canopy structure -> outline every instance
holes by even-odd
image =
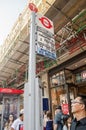
[[[57,60],[53,61],[47,58],[42,57],[38,55],[37,55],[36,59],[37,63],[37,74],[41,74],[40,73],[50,69],[59,64],[61,64],[67,60],[81,53],[86,51],[86,0],[65,0],[67,1],[61,0],[48,0],[47,2],[44,0],[40,0],[36,5],[38,9],[38,11],[53,21],[55,29],[55,40],[56,46]],[[28,68],[29,52],[29,48],[30,28],[30,17],[31,13],[27,5],[23,11],[19,16],[10,33],[7,37],[4,43],[0,49],[0,86],[12,87],[18,88],[25,82],[27,78],[25,79],[26,74],[25,73],[29,67]],[[76,67],[84,66],[86,63],[86,57],[84,58],[79,60]],[[74,68],[76,63],[72,63],[70,67],[71,70],[76,69]],[[69,66],[66,67],[69,68]]]
[[[23,92],[25,91],[16,89],[6,88],[0,88],[0,93],[3,94],[19,94],[17,95],[23,94]]]

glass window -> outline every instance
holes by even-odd
[[[86,81],[86,71],[83,71],[81,74],[82,81]]]
[[[77,74],[76,75],[76,81],[77,83],[81,82],[81,74],[79,73]]]
[[[52,76],[51,79],[51,87],[60,86],[58,85],[63,85],[65,83],[65,79],[64,72],[62,71],[58,73],[57,74]]]
[[[82,71],[84,72],[78,73],[76,75],[76,82],[78,83],[86,81],[86,71]]]

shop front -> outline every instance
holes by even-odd
[[[57,105],[61,105],[63,113],[65,114],[69,114],[70,112],[70,102],[73,98],[74,100],[74,92],[73,83],[71,83],[71,86],[69,90],[69,84],[65,82],[68,81],[64,78],[66,78],[65,75],[65,71],[63,70],[51,76],[50,77],[50,93],[51,103],[51,107],[53,115],[54,115],[55,109]]]
[[[75,83],[77,87],[77,94],[78,94],[86,98],[86,65],[82,67],[81,68],[76,70],[75,72],[75,76],[76,80]]]
[[[81,58],[79,55],[65,62],[50,70],[48,74],[49,78],[49,90],[50,90],[49,92],[51,104],[49,105],[51,105],[51,109],[54,116],[55,109],[57,105],[61,105],[62,107],[63,113],[66,114],[71,113],[71,100],[75,98],[78,95],[82,95],[80,96],[86,97],[86,63],[84,62],[84,65],[85,66],[82,66],[75,68],[72,69],[72,67],[76,65],[76,63],[77,63],[81,60],[83,59],[83,62],[84,60],[83,55],[85,57],[84,52],[82,57],[81,55]],[[79,56],[81,59],[79,60]],[[77,60],[78,57],[78,62]]]

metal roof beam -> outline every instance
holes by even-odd
[[[6,74],[11,74],[11,73],[4,71],[1,70],[1,72],[8,73]]]
[[[21,65],[22,64],[27,64],[21,61],[17,60],[7,57],[9,61],[13,62],[13,63]]]
[[[29,45],[29,42],[20,40],[19,41],[24,43],[28,45]]]
[[[25,53],[18,50],[15,50],[18,52],[23,54],[24,55],[28,56],[29,55]]]
[[[7,78],[9,77],[3,76],[5,75],[0,75],[0,77]]]
[[[8,69],[16,71],[15,70],[17,69],[10,68],[6,66],[3,66]]]

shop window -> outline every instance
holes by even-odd
[[[83,71],[81,74],[82,81],[86,81],[86,71]]]
[[[60,97],[59,99],[60,94],[63,94],[64,92],[62,88],[60,87],[55,87],[57,88],[52,88],[51,91],[51,97],[52,109],[53,117],[55,114],[55,109],[58,103],[59,105],[60,103]]]
[[[62,71],[58,73],[57,74],[52,76],[51,79],[51,87],[59,86],[65,84],[65,80],[64,71]]]
[[[75,75],[72,73],[73,72],[67,69],[64,69],[64,70],[54,74],[54,75],[50,77],[50,92],[51,96],[50,94],[51,100],[51,104],[53,116],[55,115],[55,109],[57,105],[61,105],[62,106],[62,110],[64,114],[66,114],[70,113],[70,105],[69,98],[70,100],[74,99],[74,92],[73,85],[75,82]],[[69,90],[69,94],[67,90],[68,87],[70,88]],[[71,85],[71,87],[67,86],[70,85]]]
[[[76,81],[77,83],[81,82],[81,74],[79,73],[77,74],[76,75]]]
[[[76,83],[78,83],[85,82],[86,80],[86,71],[83,71],[83,72],[76,74]]]
[[[62,110],[64,114],[69,114],[69,106],[68,102],[67,95],[66,93],[62,94],[60,96],[60,103],[62,107]],[[70,93],[70,100],[73,100],[74,98],[74,97],[73,93]]]
[[[74,77],[73,73],[69,70],[66,70],[65,68],[65,77],[66,83],[70,84],[75,82],[73,81],[75,80]]]

